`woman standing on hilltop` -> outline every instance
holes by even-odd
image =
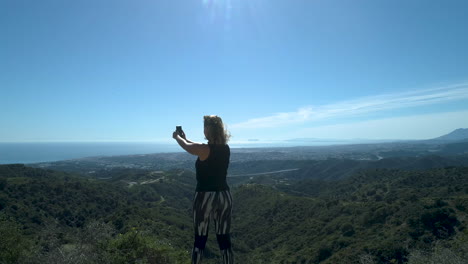
[[[226,179],[230,156],[230,149],[227,143],[230,136],[224,127],[221,117],[211,115],[209,116],[204,116],[204,131],[205,137],[208,141],[208,144],[197,143],[186,139],[185,133],[181,130],[177,130],[173,132],[173,137],[184,150],[193,155],[199,156],[195,164],[197,184],[196,191],[193,203],[193,218],[195,233],[195,240],[192,255],[192,264],[202,263],[201,262],[208,235],[208,228],[211,217],[214,221],[217,239],[222,255],[224,264],[233,264],[233,254],[231,246],[230,232],[232,203],[232,197]]]

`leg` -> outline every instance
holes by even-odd
[[[207,239],[207,236],[198,236],[196,233],[195,235],[195,240],[192,252],[192,264],[196,264],[201,263],[203,256],[203,254]]]
[[[193,218],[195,235],[195,239],[194,246],[192,252],[192,264],[197,264],[201,263],[203,256],[204,249],[206,244],[208,234],[209,222],[212,209],[212,203],[214,196],[212,192],[196,192],[194,199],[193,206]]]
[[[232,197],[230,191],[222,191],[217,193],[215,201],[216,206],[215,208],[214,215],[215,227],[217,236],[217,240],[222,254],[224,264],[233,264],[233,253],[231,243],[230,235],[230,231],[232,208]]]
[[[232,249],[231,244],[230,234],[217,234],[217,238],[219,246],[221,251],[223,262],[225,264],[233,264],[234,262],[233,257],[233,253]]]

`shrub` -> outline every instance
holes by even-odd
[[[24,237],[18,224],[13,221],[2,215],[0,218],[0,263],[18,263],[20,258],[22,257],[25,252],[28,252],[29,244],[26,238]]]
[[[108,244],[107,252],[111,263],[139,263],[162,264],[167,264],[188,263],[189,259],[188,252],[179,251],[174,249],[169,245],[161,243],[150,236],[134,228],[125,234],[120,234]]]
[[[456,233],[454,227],[458,225],[459,222],[455,215],[451,211],[447,209],[437,209],[437,210],[425,213],[421,217],[421,221],[426,229],[432,232],[435,237],[440,238],[447,238]]]

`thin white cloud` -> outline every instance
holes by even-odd
[[[353,100],[345,101],[332,104],[314,107],[310,106],[303,107],[293,112],[288,112],[278,113],[265,117],[250,119],[244,122],[231,125],[231,128],[237,129],[248,128],[266,128],[287,126],[293,124],[298,124],[328,118],[336,118],[360,116],[365,114],[388,110],[407,108],[418,106],[443,103],[463,99],[468,99],[468,82],[460,84],[430,89],[411,91],[402,93],[365,97]]]
[[[358,138],[373,139],[429,139],[444,135],[456,129],[468,127],[468,111],[460,111],[456,112],[437,113],[388,118],[365,121],[327,125],[302,129],[294,132],[287,136],[297,138],[306,138],[311,137],[325,139],[354,139]]]

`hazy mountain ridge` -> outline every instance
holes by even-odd
[[[468,140],[468,128],[459,128],[447,134],[433,139],[433,140],[442,141],[457,141]]]

